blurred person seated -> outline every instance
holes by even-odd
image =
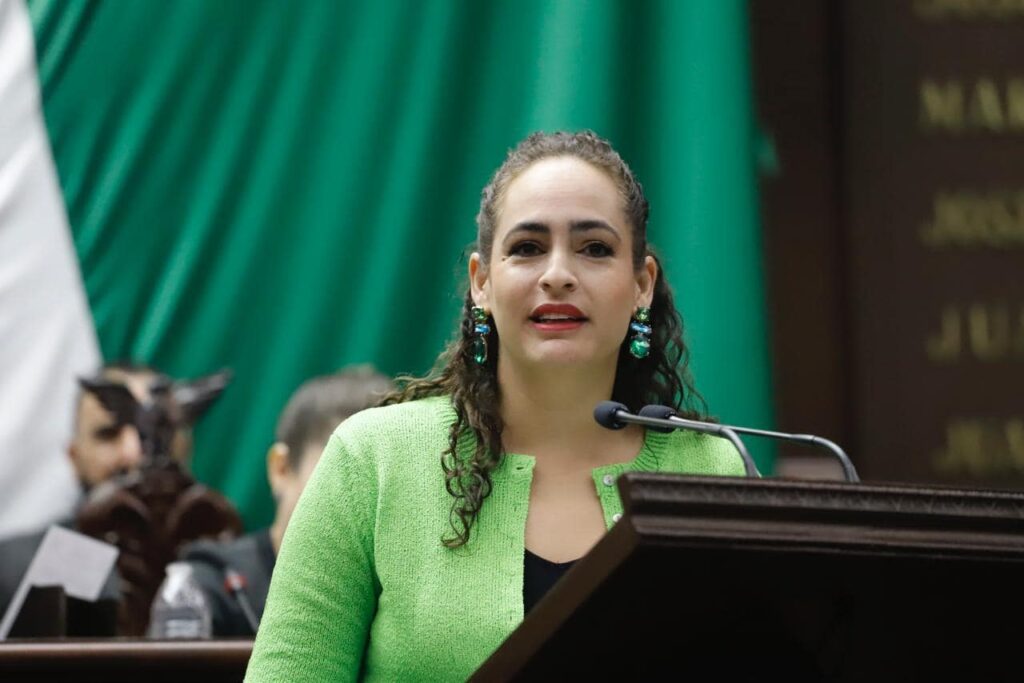
[[[105,408],[93,393],[80,387],[75,414],[73,434],[67,452],[82,489],[82,494],[71,515],[57,523],[72,529],[78,512],[90,492],[98,486],[139,468],[143,460],[142,444],[138,430],[133,425],[119,425],[113,414]],[[2,615],[22,579],[46,532],[46,528],[0,540],[0,615]],[[152,399],[152,387],[172,381],[167,375],[150,366],[120,361],[103,365],[93,378],[123,384],[138,401],[145,403]],[[192,453],[192,438],[190,425],[177,429],[171,443],[171,456],[186,469]],[[104,590],[104,596],[116,595],[116,584],[112,576],[111,590]]]
[[[210,603],[213,636],[254,636],[265,605],[271,577],[282,538],[294,508],[334,429],[351,415],[374,405],[394,388],[390,379],[366,364],[307,380],[294,392],[280,416],[275,431],[275,440],[266,455],[267,476],[276,507],[274,520],[271,526],[228,542],[200,541],[184,548],[181,558],[192,565],[193,575]]]

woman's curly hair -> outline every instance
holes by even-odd
[[[434,368],[425,378],[403,378],[401,388],[381,401],[385,405],[441,395],[450,396],[457,417],[449,431],[448,446],[440,456],[448,491],[453,500],[449,517],[453,534],[441,540],[450,548],[467,544],[475,520],[492,489],[491,475],[505,454],[502,443],[501,390],[497,379],[498,331],[492,324],[487,342],[489,351],[486,363],[478,364],[473,357],[474,324],[471,313],[474,302],[467,290],[459,331],[438,359]],[[569,156],[585,161],[607,173],[619,189],[632,230],[634,270],[640,271],[648,254],[658,260],[647,245],[646,234],[649,207],[642,188],[630,169],[608,142],[591,131],[532,134],[511,151],[482,192],[475,249],[486,266],[491,253],[499,206],[510,183],[532,164],[546,158]],[[629,335],[625,335],[619,353],[612,399],[634,408],[653,403],[674,406],[682,415],[698,420],[706,417],[706,404],[695,388],[688,367],[688,352],[683,339],[683,325],[659,262],[651,308],[652,332],[649,356],[643,359],[634,358],[628,351]],[[473,445],[473,453],[460,452],[459,442]]]

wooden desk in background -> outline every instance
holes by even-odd
[[[157,683],[167,681],[178,683],[197,683],[201,681],[242,681],[252,648],[252,639],[236,639],[189,641],[155,641],[140,639],[117,639],[87,640],[68,639],[50,641],[28,640],[13,640],[0,643],[0,681],[70,681],[77,683],[89,681]]]

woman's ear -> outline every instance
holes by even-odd
[[[470,257],[468,266],[471,294],[473,301],[475,305],[484,308],[488,308],[488,299],[489,287],[488,270],[481,257],[478,252],[473,252]]]
[[[641,268],[636,276],[636,288],[637,306],[650,307],[653,298],[655,286],[659,275],[657,263],[652,255],[647,255]]]

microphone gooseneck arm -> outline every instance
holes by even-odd
[[[860,481],[858,474],[852,462],[843,449],[833,442],[825,438],[807,434],[791,434],[780,432],[746,427],[730,426],[724,427],[737,433],[799,443],[825,449],[835,456],[842,468],[845,480],[852,483],[856,483]],[[682,425],[705,425],[709,423],[690,420],[676,416],[675,410],[668,406],[658,405],[649,405],[640,410],[640,415],[650,417],[657,417]]]
[[[718,430],[713,432],[706,432],[714,435],[723,437],[730,441],[737,451],[743,461],[745,469],[745,473],[747,477],[759,477],[761,476],[752,457],[747,450],[743,442],[734,430],[728,427],[722,427]]]
[[[224,577],[222,586],[238,605],[246,621],[255,635],[258,630],[260,619],[256,614],[244,590],[248,582],[247,578],[230,564],[208,544],[192,551],[186,556],[185,561],[209,564],[221,571]]]
[[[259,625],[259,620],[251,604],[243,590],[246,584],[246,578],[236,570],[225,564],[225,586],[236,600],[241,610],[246,621],[252,630],[254,634],[258,631]]]
[[[611,429],[621,429],[627,424],[636,424],[664,432],[673,431],[677,429],[686,429],[724,438],[730,441],[739,454],[744,464],[746,477],[761,477],[757,467],[742,441],[733,428],[711,423],[688,421],[686,425],[673,420],[632,414],[624,404],[611,401],[603,401],[596,406],[594,412],[595,420],[604,427]]]

